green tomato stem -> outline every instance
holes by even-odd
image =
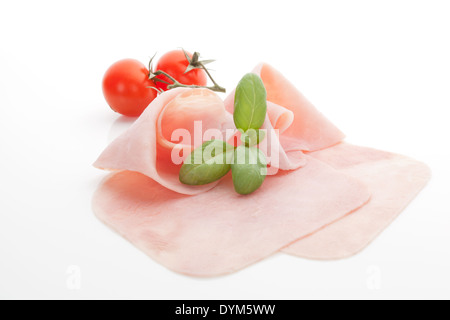
[[[215,85],[211,86],[188,85],[183,84],[178,81],[173,77],[164,71],[158,70],[154,72],[152,70],[152,62],[155,56],[153,56],[149,63],[149,79],[150,79],[156,82],[160,82],[168,84],[168,89],[179,88],[177,87],[192,88],[205,88],[213,91],[226,93],[226,89],[217,84],[205,66],[200,61],[196,62],[206,73],[213,83]],[[164,80],[157,78],[158,75],[164,75],[173,82],[172,84]]]
[[[179,88],[177,87],[192,88],[205,88],[213,91],[226,93],[226,89],[223,88],[218,85],[213,80],[214,86],[207,86],[191,85],[187,85],[183,84],[178,81],[173,77],[166,73],[166,72],[158,70],[158,71],[153,72],[154,77],[152,79],[153,81],[158,82],[162,82],[168,84],[168,89]],[[170,79],[173,83],[174,84],[170,84],[166,81],[157,78],[155,77],[159,75],[163,75]]]

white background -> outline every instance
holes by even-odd
[[[219,298],[265,298],[450,298],[450,168],[450,3],[446,1],[216,1],[1,1],[0,7],[0,298],[150,298],[154,299]],[[352,258],[335,262],[316,262],[279,254],[233,275],[214,279],[200,280],[178,275],[157,264],[94,218],[90,205],[92,194],[105,173],[90,166],[111,139],[131,123],[108,109],[101,92],[101,79],[108,66],[116,60],[129,57],[145,61],[156,52],[160,54],[178,47],[201,52],[205,58],[215,58],[214,75],[219,83],[231,90],[243,74],[249,71],[260,61],[268,62],[280,70],[324,113],[347,134],[349,142],[405,154],[425,162],[432,168],[433,178],[427,187],[391,226],[362,253]],[[79,291],[70,285],[74,269],[81,272]],[[374,276],[380,276],[379,286],[372,286]]]

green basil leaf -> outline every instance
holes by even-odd
[[[266,116],[267,106],[266,98],[267,96],[266,90],[262,81],[258,75],[251,73],[244,76],[239,83],[236,89],[234,105],[234,112],[233,117],[236,128],[241,129],[245,132],[250,129],[260,129],[264,122]]]
[[[195,149],[185,160],[179,172],[179,179],[183,184],[192,185],[204,185],[215,181],[226,175],[230,169],[233,158],[234,147],[227,143],[219,140],[212,140]]]
[[[241,131],[241,140],[244,145],[248,147],[250,147],[258,145],[265,138],[266,132],[262,130],[261,130],[250,129],[245,132]]]
[[[259,188],[262,184],[267,174],[267,164],[265,156],[258,148],[254,147],[249,148],[244,146],[239,146],[234,153],[234,160],[231,166],[233,183],[236,192],[243,195],[250,194]]]

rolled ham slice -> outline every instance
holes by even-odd
[[[354,177],[369,187],[371,198],[369,202],[358,210],[321,230],[285,248],[283,252],[304,258],[329,260],[349,257],[361,251],[370,243],[393,221],[422,189],[430,178],[430,169],[425,164],[407,157],[391,153],[352,145],[344,142],[333,147],[309,154],[314,158],[330,165],[344,174]]]
[[[241,196],[234,192],[230,174],[212,190],[193,196],[184,195],[165,188],[146,176],[138,173],[127,171],[114,174],[105,180],[94,195],[93,204],[94,211],[97,217],[159,263],[176,272],[199,277],[217,276],[237,271],[270,255],[296,240],[310,234],[355,210],[367,202],[370,195],[365,185],[353,178],[336,170],[316,159],[309,157],[307,163],[302,169],[268,177],[261,188],[251,195]]]
[[[139,172],[153,179],[168,189],[184,194],[197,194],[208,190],[214,187],[216,183],[200,186],[186,186],[181,183],[178,176],[180,168],[180,164],[173,163],[171,156],[174,148],[179,149],[176,153],[183,153],[185,157],[196,147],[202,144],[202,135],[209,129],[215,129],[222,131],[231,126],[233,117],[225,110],[223,102],[214,92],[206,89],[196,89],[178,88],[165,92],[153,101],[131,128],[109,145],[94,164],[96,168],[119,171],[125,170]],[[172,135],[176,129],[184,129],[192,135],[190,141],[173,141]],[[194,121],[202,121],[202,131],[196,133],[197,139],[194,134]]]

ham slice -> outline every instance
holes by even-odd
[[[222,275],[239,270],[276,252],[288,244],[321,228],[365,204],[368,200],[370,195],[365,185],[353,178],[336,170],[316,159],[309,157],[307,163],[302,169],[268,177],[261,188],[251,195],[241,196],[234,192],[230,174],[212,190],[193,196],[182,195],[165,188],[142,174],[126,171],[114,174],[105,180],[94,195],[93,204],[94,211],[98,218],[122,235],[155,260],[173,271],[189,275],[202,277]]]
[[[141,173],[153,179],[168,189],[184,194],[194,195],[208,190],[214,187],[216,183],[200,186],[185,186],[179,182],[178,174],[182,160],[178,163],[173,163],[171,156],[174,150],[184,158],[195,148],[210,138],[204,139],[204,134],[213,129],[220,131],[223,139],[228,140],[225,130],[235,130],[232,115],[234,104],[234,90],[224,102],[212,91],[205,89],[179,88],[167,91],[156,98],[127,132],[112,142],[93,165],[97,168],[116,171],[127,170]],[[261,64],[253,70],[261,77],[266,87],[268,99],[268,110],[263,129],[268,130],[267,137],[260,147],[262,151],[272,159],[270,174],[275,174],[279,169],[290,170],[300,168],[307,163],[302,151],[312,151],[321,149],[337,143],[343,138],[343,134],[307,101],[300,92],[276,70],[266,64]],[[174,132],[182,128],[189,133],[192,140],[179,142],[173,139]],[[202,129],[200,133],[194,131],[194,121],[201,121]],[[278,129],[279,136],[274,133],[273,129]]]
[[[267,64],[263,63],[256,66],[252,72],[260,76],[263,82],[267,92],[268,110],[268,116],[264,124],[263,129],[278,129],[280,132],[279,139],[270,139],[268,148],[272,148],[275,150],[280,150],[279,157],[279,165],[275,164],[279,169],[286,170],[291,170],[299,168],[305,164],[302,151],[317,151],[335,145],[344,139],[344,134],[335,126],[321,113],[278,71]],[[225,107],[231,114],[234,109],[234,100],[235,90],[225,99]],[[261,148],[265,153],[270,155],[270,151],[263,145]]]
[[[309,154],[314,158],[330,165],[338,170],[359,180],[367,185],[371,194],[371,199],[367,204],[353,213],[317,232],[295,243],[283,250],[284,252],[301,257],[315,259],[339,259],[351,256],[361,251],[391,223],[420,191],[426,184],[430,178],[430,169],[424,164],[407,157],[378,150],[342,143],[333,147]]]
[[[171,161],[172,151],[182,151],[185,156],[194,148],[203,142],[202,135],[209,129],[225,130],[234,128],[228,97],[228,112],[224,104],[213,92],[203,89],[177,89],[168,91],[155,99],[131,128],[116,140],[104,151],[95,164],[99,168],[121,171],[113,174],[101,184],[93,199],[94,212],[100,219],[161,264],[177,272],[195,276],[214,276],[233,272],[258,261],[278,251],[287,245],[341,218],[366,203],[371,196],[364,184],[303,153],[307,151],[324,148],[340,141],[344,135],[327,120],[283,77],[279,84],[274,78],[282,76],[266,64],[256,69],[266,85],[269,99],[267,116],[263,128],[279,130],[277,134],[269,133],[265,143],[266,151],[280,149],[278,169],[301,169],[268,177],[261,188],[251,195],[241,196],[234,192],[230,175],[219,183],[195,187],[182,185],[178,179],[179,165]],[[172,133],[181,128],[194,136],[194,141],[175,141]],[[203,121],[199,140],[194,125],[194,121]],[[280,89],[289,96],[288,101],[281,96]],[[315,133],[308,121],[314,122]]]
[[[177,88],[164,93],[154,100],[128,131],[110,144],[93,165],[98,168],[110,170],[127,170],[141,173],[153,179],[165,187],[177,192],[190,195],[204,192],[214,187],[217,183],[201,186],[186,186],[179,182],[178,176],[180,165],[170,161],[173,148],[181,149],[176,153],[182,152],[186,157],[192,149],[202,144],[202,137],[205,132],[210,129],[224,130],[232,124],[232,116],[225,110],[223,102],[214,92],[206,89],[195,89]],[[184,129],[191,134],[192,141],[172,141],[172,135],[176,129]],[[202,131],[196,134],[200,139],[194,140],[194,121],[202,121]]]

